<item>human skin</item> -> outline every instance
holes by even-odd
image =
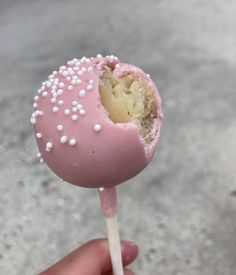
[[[108,244],[107,240],[103,239],[96,239],[90,241],[86,243],[46,270],[38,275],[112,275],[112,269],[110,257]],[[121,241],[121,246],[122,258],[124,269],[124,275],[134,275],[135,273],[125,267],[134,261],[138,255],[138,246],[132,242],[126,241]]]

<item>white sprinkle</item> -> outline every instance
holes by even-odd
[[[64,77],[68,76],[68,71],[63,71],[63,76],[66,76]]]
[[[34,99],[34,101],[38,101],[39,97],[40,96],[35,96]]]
[[[87,69],[84,67],[83,66],[81,70],[84,72],[86,72]]]
[[[37,157],[40,158],[41,158],[41,153],[39,153],[41,152],[37,153]]]
[[[75,72],[71,69],[70,71],[69,69],[69,74],[72,75],[74,75]]]
[[[81,97],[85,97],[86,96],[86,92],[83,88],[79,93],[80,98]]]
[[[71,118],[73,121],[77,121],[78,119],[78,115],[74,114],[74,116],[73,114]]]
[[[48,92],[44,91],[42,94],[43,97],[46,97],[48,94]]]
[[[53,85],[52,88],[51,92],[53,92],[55,90],[56,92],[57,86],[58,85]]]
[[[83,105],[81,104],[79,104],[76,106],[78,110],[79,110],[83,109]]]
[[[73,107],[72,110],[73,112],[77,112],[78,111],[77,107]]]
[[[52,97],[50,101],[52,102],[50,103],[55,103],[56,102],[56,98],[54,97],[53,98]]]
[[[73,86],[71,85],[69,85],[68,88],[69,91],[73,90]]]
[[[90,59],[88,58],[86,58],[85,61],[85,63],[89,64],[90,63]]]
[[[38,104],[36,103],[34,103],[33,106],[33,108],[37,108]]]
[[[72,138],[73,139],[70,139],[69,143],[72,147],[73,146],[77,143],[76,139]]]
[[[65,67],[64,65],[59,68],[59,69],[63,71],[66,70],[66,65]]]
[[[76,73],[80,76],[83,75],[83,71],[81,70]]]
[[[57,73],[57,71],[53,71],[53,72],[54,77]]]
[[[53,146],[51,142],[47,142],[46,147],[50,148],[54,147]]]
[[[52,83],[48,81],[47,80],[46,85],[49,89],[52,85]]]
[[[93,87],[90,83],[87,87],[87,89],[88,91],[93,89]]]
[[[146,76],[150,78],[150,74],[146,74],[148,75]]]
[[[58,131],[62,131],[64,129],[63,125],[59,124],[58,126],[57,124],[57,129]]]
[[[63,144],[65,144],[67,141],[67,136],[63,136],[60,138],[60,142]]]
[[[53,92],[52,95],[55,99],[58,95],[57,92]]]
[[[71,84],[74,85],[76,84],[76,79],[72,79]]]
[[[42,134],[40,133],[36,133],[36,137],[39,139],[42,138]]]
[[[92,79],[90,79],[89,82],[89,84],[94,84],[94,80]]]
[[[71,60],[66,63],[69,65],[74,65],[74,61],[72,60]]]
[[[71,81],[71,77],[69,75],[66,79],[67,81]]]
[[[42,91],[42,89],[38,89],[37,93],[40,94]]]
[[[62,88],[66,85],[62,82],[60,82],[59,85],[60,88]]]
[[[40,163],[44,163],[44,161],[41,157],[40,159]]]
[[[116,63],[115,68],[120,68],[120,66],[121,65],[117,64]]]
[[[76,75],[71,78],[73,79],[78,79],[78,75],[77,77]]]
[[[89,67],[88,67],[87,71],[89,72],[93,72],[93,67],[91,66]]]
[[[78,105],[78,102],[76,101],[72,101],[72,105],[74,106]]]
[[[83,109],[82,109],[79,111],[80,115],[85,115],[86,113],[87,112]]]
[[[31,118],[36,118],[37,116],[35,111],[34,114],[33,112]]]
[[[59,111],[59,108],[55,106],[55,107],[52,108],[52,112],[56,113],[57,112]]]
[[[38,116],[42,116],[43,115],[43,111],[38,110],[37,109],[35,113],[36,117]]]
[[[105,188],[104,187],[100,187],[99,190],[101,192],[103,192]]]
[[[59,94],[57,95],[61,95],[65,92],[61,89],[59,89],[57,93]]]
[[[78,68],[77,66],[73,68],[75,70],[73,71],[78,71],[79,70],[79,66]]]
[[[101,54],[97,54],[97,58],[101,59],[102,57],[102,55]]]
[[[64,112],[65,115],[69,115],[70,114],[70,110],[69,109],[65,109]]]
[[[94,130],[97,132],[101,131],[102,128],[100,124],[95,124],[94,126]]]
[[[59,100],[58,103],[58,105],[63,105],[64,103],[64,101],[63,100]]]
[[[32,125],[33,123],[33,125],[36,124],[36,119],[33,117],[32,116],[30,121]]]
[[[77,79],[76,82],[76,84],[81,84],[83,82],[79,79]]]
[[[53,146],[51,142],[47,142],[46,145],[46,151],[50,152]]]
[[[56,77],[53,83],[53,85],[58,85],[59,81],[58,77],[57,79]]]

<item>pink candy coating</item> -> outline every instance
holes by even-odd
[[[161,103],[161,99],[158,91],[150,77],[137,67],[120,62],[116,57],[112,56],[102,57],[98,55],[96,58],[91,58],[73,59],[49,76],[48,81],[44,81],[35,98],[34,106],[35,110],[31,118],[31,122],[34,126],[37,143],[40,152],[41,162],[45,162],[51,169],[56,174],[62,179],[70,183],[84,187],[92,188],[113,186],[121,183],[133,177],[143,170],[151,160],[160,136],[160,130],[163,117]],[[150,144],[145,143],[144,139],[140,135],[139,131],[136,125],[132,123],[113,123],[109,118],[107,112],[101,104],[99,90],[99,83],[102,72],[105,65],[114,69],[112,73],[119,77],[132,73],[145,80],[153,92],[157,101],[157,117],[154,122],[152,134],[154,138]]]

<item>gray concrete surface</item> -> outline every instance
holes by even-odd
[[[25,275],[36,274],[87,240],[105,235],[105,227],[98,205],[96,190],[86,190],[58,181],[46,167],[39,164],[36,158],[37,151],[29,121],[33,95],[40,84],[53,69],[71,57],[91,56],[97,53],[118,55],[120,59],[141,66],[154,80],[160,89],[164,104],[165,118],[161,140],[154,160],[146,170],[134,179],[119,187],[119,219],[122,238],[135,240],[140,246],[140,257],[131,267],[140,275],[236,275],[236,133],[236,4],[234,0],[222,1],[218,0],[144,1],[110,1],[106,0],[94,1],[57,0],[48,1],[6,0],[0,2],[0,157],[0,275]]]

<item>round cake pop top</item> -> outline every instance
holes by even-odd
[[[61,66],[58,71],[54,71],[42,85],[34,99],[34,111],[31,118],[31,122],[34,126],[35,134],[39,150],[38,156],[41,162],[45,162],[51,169],[56,174],[62,179],[73,184],[85,187],[106,187],[116,185],[133,177],[143,170],[152,158],[160,136],[160,130],[163,117],[160,95],[149,75],[145,74],[142,70],[132,65],[122,63],[113,55],[104,57],[98,55],[94,58],[88,58],[74,59]]]

